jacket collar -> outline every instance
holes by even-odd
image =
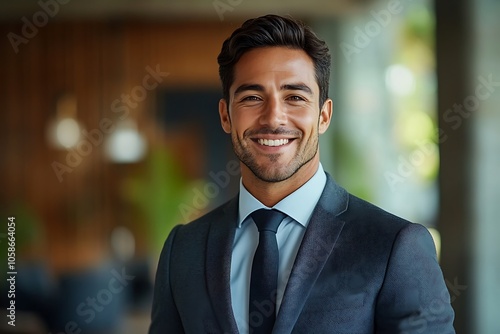
[[[318,203],[312,214],[310,222],[307,228],[292,269],[284,294],[273,332],[278,333],[291,333],[295,323],[299,316],[303,308],[309,294],[316,280],[323,269],[327,260],[332,254],[335,245],[345,223],[340,218],[341,213],[346,212],[348,205],[348,195],[347,191],[336,184],[328,173],[327,176],[327,183]]]
[[[232,309],[230,285],[231,260],[232,248],[234,240],[238,210],[238,195],[224,205],[223,209],[218,211],[221,216],[216,216],[210,224],[210,229],[207,244],[207,253],[205,270],[206,274],[208,291],[217,320],[224,333],[239,333]]]
[[[291,333],[294,325],[317,278],[331,254],[344,225],[339,215],[348,209],[348,192],[336,184],[327,172],[327,181],[322,194],[313,212],[300,247],[286,287],[273,332],[278,333]],[[231,257],[238,214],[238,196],[236,196],[219,210],[220,216],[215,216],[210,228],[207,245],[206,271],[207,285],[213,308],[219,324],[224,332],[239,333],[231,305],[230,276]]]

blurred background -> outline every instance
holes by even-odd
[[[349,191],[407,219],[427,226],[433,235],[455,312],[457,333],[500,333],[500,176],[500,42],[500,2],[495,0],[420,1],[402,0],[277,1],[219,0],[147,1],[20,0],[0,3],[0,100],[4,107],[0,114],[0,261],[1,333],[147,333],[154,275],[162,243],[174,225],[192,220],[236,194],[240,173],[228,138],[219,126],[217,103],[221,95],[216,59],[224,39],[247,18],[268,13],[289,14],[306,22],[329,44],[333,57],[330,95],[334,101],[333,126],[320,140],[323,166]],[[16,252],[16,327],[9,326],[8,237],[15,222]],[[424,310],[431,318],[439,310]]]

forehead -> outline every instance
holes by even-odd
[[[266,87],[274,85],[280,86],[287,83],[302,83],[308,85],[316,94],[319,90],[315,74],[314,64],[311,58],[302,49],[294,49],[283,47],[264,47],[251,50],[243,54],[234,67],[234,79],[229,92],[234,92],[235,87],[244,84],[258,84]]]

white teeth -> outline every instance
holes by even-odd
[[[281,146],[286,144],[290,141],[288,140],[290,139],[267,140],[269,139],[258,139],[258,143],[262,145],[269,146]]]

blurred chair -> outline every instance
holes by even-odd
[[[130,310],[134,312],[144,312],[149,313],[151,308],[153,296],[153,283],[151,275],[151,263],[146,259],[134,259],[127,264],[127,272],[128,272],[135,277],[131,284],[131,294],[127,295],[131,298],[128,301]]]
[[[18,262],[17,267],[15,300],[16,304],[16,326],[0,327],[0,333],[46,333],[46,325],[50,322],[51,312],[50,310],[54,302],[57,289],[56,283],[50,273],[46,264],[42,262]],[[2,309],[7,307],[8,300],[2,297]],[[7,291],[2,290],[2,296],[7,298]],[[7,319],[4,315],[2,318]]]
[[[57,300],[53,308],[53,320],[50,325],[50,329],[55,332],[65,332],[65,328],[71,322],[75,322],[82,333],[90,334],[107,333],[105,334],[119,333],[120,324],[122,323],[125,312],[125,302],[130,291],[128,284],[124,286],[117,277],[121,271],[121,267],[109,266],[105,266],[100,268],[89,269],[85,271],[67,273],[61,276]]]

